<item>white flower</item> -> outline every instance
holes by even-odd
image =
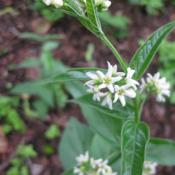
[[[74,169],[74,173],[78,175],[117,175],[117,173],[112,171],[112,169],[108,164],[108,160],[99,159],[95,159],[91,157],[90,158],[88,152],[85,152],[87,153],[83,156],[83,155],[78,156],[78,160],[79,160],[79,157],[83,158],[83,162],[82,160],[81,163],[78,161],[77,161],[77,165]],[[84,156],[85,157],[89,159],[85,159],[86,160],[88,161],[84,161]],[[88,157],[87,155],[88,153]],[[75,159],[77,160],[77,158]]]
[[[53,5],[57,8],[62,7],[64,3],[64,1],[62,0],[43,0],[44,3],[48,6]]]
[[[155,175],[156,171],[157,163],[148,161],[146,161],[144,162],[143,175]]]
[[[106,10],[110,7],[111,3],[111,1],[109,0],[95,0],[95,4],[98,6],[102,6],[102,10]]]
[[[111,109],[113,108],[113,103],[117,102],[119,100],[124,107],[126,104],[125,97],[134,98],[136,97],[136,92],[138,83],[137,81],[133,79],[133,76],[135,71],[130,68],[127,69],[127,75],[123,72],[118,72],[117,67],[117,65],[111,65],[108,61],[108,68],[106,74],[101,71],[96,71],[95,73],[89,72],[85,74],[91,79],[85,83],[88,89],[87,91],[93,94],[93,100],[100,102],[104,106],[108,106],[110,110]]]
[[[135,70],[134,70],[129,67],[128,69],[127,67],[127,74],[125,79],[128,86],[132,87],[136,90],[138,85],[139,85],[138,81],[137,81],[132,78],[135,72]]]
[[[141,82],[142,82],[141,87],[142,92],[145,89],[151,92],[152,92],[156,93],[157,97],[156,98],[158,102],[164,102],[165,100],[166,95],[168,98],[170,95],[170,85],[167,81],[165,77],[161,78],[160,75],[159,71],[158,73],[157,73],[153,75],[152,75],[148,73],[147,76],[146,80],[142,79]]]
[[[117,72],[117,65],[112,66],[108,61],[108,70],[106,74],[101,73],[103,72],[97,71],[97,72],[103,81],[103,82],[100,86],[101,89],[108,88],[113,94],[114,90],[114,83],[120,81],[125,74],[121,72]]]
[[[102,9],[103,10],[108,10],[109,6],[110,8],[111,2],[110,0],[95,0],[95,4],[98,8],[99,5]],[[83,0],[84,3],[86,3],[86,0]]]
[[[80,165],[89,161],[89,153],[87,152],[84,154],[80,154],[76,159],[77,163]]]
[[[113,106],[112,94],[109,92],[107,92],[102,102],[102,106],[109,106],[109,109],[113,110],[111,109],[113,109],[112,105]]]
[[[89,86],[88,92],[93,94],[93,100],[96,101],[100,102],[102,97],[106,96],[105,95],[105,93],[101,92],[99,88],[99,86]]]
[[[115,92],[114,101],[113,101],[114,103],[118,101],[118,99],[119,99],[123,107],[124,106],[126,105],[125,96],[127,97],[134,98],[136,97],[136,91],[135,93],[134,89],[130,88],[128,88],[128,85],[120,86],[116,85],[115,88]]]

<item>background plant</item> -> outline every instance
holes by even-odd
[[[24,108],[27,115],[36,117],[37,116],[43,117],[47,114],[50,109],[52,109],[57,106],[60,107],[64,107],[66,103],[67,99],[67,96],[62,83],[50,84],[46,84],[38,83],[38,81],[42,81],[42,79],[46,79],[49,76],[53,76],[56,74],[63,73],[66,69],[66,68],[61,62],[54,60],[54,59],[51,52],[58,47],[58,43],[56,42],[48,42],[44,44],[41,51],[41,55],[39,59],[31,58],[27,59],[17,66],[19,68],[36,68],[39,70],[39,74],[36,80],[26,82],[18,84],[12,89],[12,93],[15,94],[23,94]],[[29,104],[30,96],[36,96],[37,98],[32,102],[32,106],[30,108],[30,102]],[[33,111],[31,110],[29,109],[33,109]]]
[[[6,175],[30,175],[30,170],[27,164],[27,160],[28,161],[32,158],[36,157],[37,156],[37,152],[34,150],[33,145],[27,144],[29,145],[19,145],[16,151],[16,153],[14,157],[11,161],[11,163],[10,167],[7,172]]]
[[[19,99],[18,97],[14,97],[2,96],[1,94],[0,99],[0,121],[3,122],[3,130],[5,134],[9,134],[10,132],[15,131],[23,132],[27,129],[26,128],[25,124],[18,111],[19,103]]]
[[[128,2],[131,2],[129,3],[138,5],[142,6],[145,6],[146,10],[148,13],[148,14],[152,15],[156,15],[158,12],[159,11],[162,9],[163,9],[164,5],[164,1],[162,0],[153,0],[155,1],[149,0],[128,0]]]

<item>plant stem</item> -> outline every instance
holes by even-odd
[[[119,53],[115,48],[108,38],[107,38],[105,34],[102,34],[100,38],[103,42],[105,44],[107,44],[105,45],[109,47],[108,48],[112,51],[119,63],[123,71],[126,72],[127,68],[127,65]]]
[[[141,115],[144,103],[145,103],[146,98],[144,97],[145,98],[140,98],[141,94],[140,94],[136,97],[135,102],[135,122],[138,122],[136,123],[140,122],[141,118]]]

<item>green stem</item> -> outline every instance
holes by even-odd
[[[141,118],[141,114],[143,109],[143,106],[146,100],[146,98],[145,97],[141,98],[142,95],[141,94],[137,95],[137,96],[135,100],[135,122],[140,122]]]
[[[123,71],[126,72],[127,70],[127,65],[119,53],[115,48],[108,38],[107,38],[105,34],[101,35],[100,39],[105,43],[103,44],[107,44],[105,45],[109,47],[108,48],[112,51],[119,63]]]

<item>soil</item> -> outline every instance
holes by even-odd
[[[7,48],[7,52],[0,56],[0,91],[4,96],[9,94],[8,88],[10,84],[14,85],[15,84],[30,79],[36,75],[33,71],[15,70],[16,71],[8,69],[11,64],[17,64],[28,57],[37,57],[40,52],[40,48],[41,44],[33,41],[27,41],[19,38],[20,32],[36,32],[36,28],[44,20],[38,13],[31,10],[28,6],[25,0],[18,1],[16,0],[0,0],[0,11],[9,5],[14,9],[14,13],[8,13],[0,16],[0,52]],[[61,130],[63,130],[70,116],[77,116],[78,118],[82,118],[81,112],[78,106],[68,104],[65,109],[53,111],[48,115],[44,121],[31,119],[24,117],[28,129],[25,134],[21,134],[14,132],[8,137],[4,136],[0,129],[0,139],[3,138],[5,143],[6,153],[0,156],[0,175],[4,175],[9,166],[9,161],[13,158],[15,150],[18,144],[25,143],[33,144],[38,152],[38,157],[32,160],[27,162],[31,170],[31,175],[54,175],[58,174],[62,171],[60,162],[57,153],[57,147],[59,142],[59,138],[55,139],[49,143],[55,148],[55,154],[47,157],[42,151],[41,145],[45,145],[48,141],[41,136],[49,124],[53,123],[57,123],[61,126]],[[63,34],[65,37],[60,41],[61,43],[60,47],[55,52],[55,57],[61,60],[64,64],[75,67],[80,67],[91,66],[91,63],[87,62],[84,57],[88,43],[95,43],[94,63],[100,67],[106,67],[106,61],[110,59],[115,64],[115,59],[111,52],[96,38],[76,21],[77,20],[67,16],[52,25],[46,21],[41,32],[46,33],[54,33]],[[128,16],[130,18],[129,33],[127,37],[123,39],[117,39],[111,36],[111,39],[124,57],[129,61],[135,51],[138,47],[138,40],[141,38],[146,38],[156,29],[162,25],[172,20],[175,20],[175,6],[173,6],[168,2],[163,10],[158,15],[154,16],[147,15],[144,8],[132,5],[128,5],[128,3],[122,0],[113,0],[113,4],[110,10],[113,14],[118,13]],[[143,119],[150,124],[152,136],[175,139],[174,131],[175,129],[175,106],[168,104],[159,104],[155,103],[155,99],[151,98],[145,105],[143,113]],[[157,174],[162,175],[173,175],[175,171],[175,167],[163,167],[159,166]],[[157,59],[155,59],[150,69],[151,72],[156,72],[157,68]],[[175,32],[171,34],[171,38],[175,38]]]

